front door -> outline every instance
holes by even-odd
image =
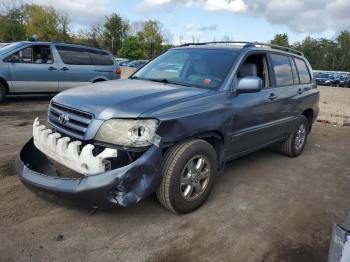
[[[260,92],[252,93],[242,93],[233,98],[232,103],[234,117],[233,118],[233,127],[231,140],[230,155],[235,156],[246,153],[269,143],[274,140],[278,139],[278,135],[275,131],[273,127],[280,119],[280,100],[275,88],[273,88],[273,75],[269,66],[267,55],[264,53],[259,52],[259,53],[249,55],[244,61],[239,70],[237,76],[237,83],[241,78],[248,77],[258,77],[262,79],[263,84],[263,88]]]
[[[13,54],[8,57],[9,66],[11,74],[11,83],[13,88],[16,93],[35,93],[39,92],[50,93],[58,92],[58,73],[57,66],[53,58],[50,46],[48,45],[31,45]]]
[[[272,54],[269,58],[265,55],[256,54],[248,57],[241,67],[240,72],[242,71],[243,75],[238,74],[238,78],[246,76],[255,76],[259,77],[263,80],[264,86],[262,91],[255,93],[240,94],[233,99],[233,107],[234,117],[232,138],[231,155],[237,155],[262,147],[285,138],[292,128],[294,121],[293,108],[295,107],[293,97],[295,94],[294,82],[296,81],[293,76],[292,68],[288,57],[283,55],[276,54]]]

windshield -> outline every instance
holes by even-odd
[[[6,45],[1,47],[0,50],[0,54],[4,54],[13,50],[23,45],[23,43],[17,42],[18,43],[14,43],[8,44]]]
[[[238,50],[187,49],[172,49],[152,61],[132,76],[132,79],[138,79],[168,83],[175,83],[180,85],[200,87],[214,89],[218,88],[226,78],[226,77],[234,62],[237,55]]]

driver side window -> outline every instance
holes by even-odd
[[[258,77],[262,79],[263,87],[264,88],[268,88],[271,86],[269,74],[269,70],[266,55],[264,54],[255,54],[247,57],[244,62],[241,66],[238,72],[237,77],[239,79],[245,77]]]
[[[7,58],[6,59],[7,62],[18,63],[24,63],[45,64],[52,64],[53,62],[51,50],[49,46],[42,45],[34,46],[27,47],[11,55]]]

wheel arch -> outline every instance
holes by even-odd
[[[217,154],[218,160],[218,166],[219,170],[223,169],[225,162],[224,143],[224,137],[220,132],[216,131],[212,130],[214,131],[208,131],[199,133],[192,136],[194,138],[202,139],[212,145]]]
[[[312,125],[313,123],[314,113],[313,109],[309,108],[305,110],[302,113],[302,115],[306,117],[308,121],[309,127],[309,131],[311,131]]]
[[[90,82],[94,83],[101,82],[109,80],[108,79],[104,77],[98,77],[94,79]]]
[[[9,85],[6,80],[2,77],[0,77],[0,84],[1,84],[5,87],[6,91],[6,94],[9,94]]]

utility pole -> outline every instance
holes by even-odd
[[[114,55],[114,36],[112,36],[112,41],[111,46],[113,57]]]

